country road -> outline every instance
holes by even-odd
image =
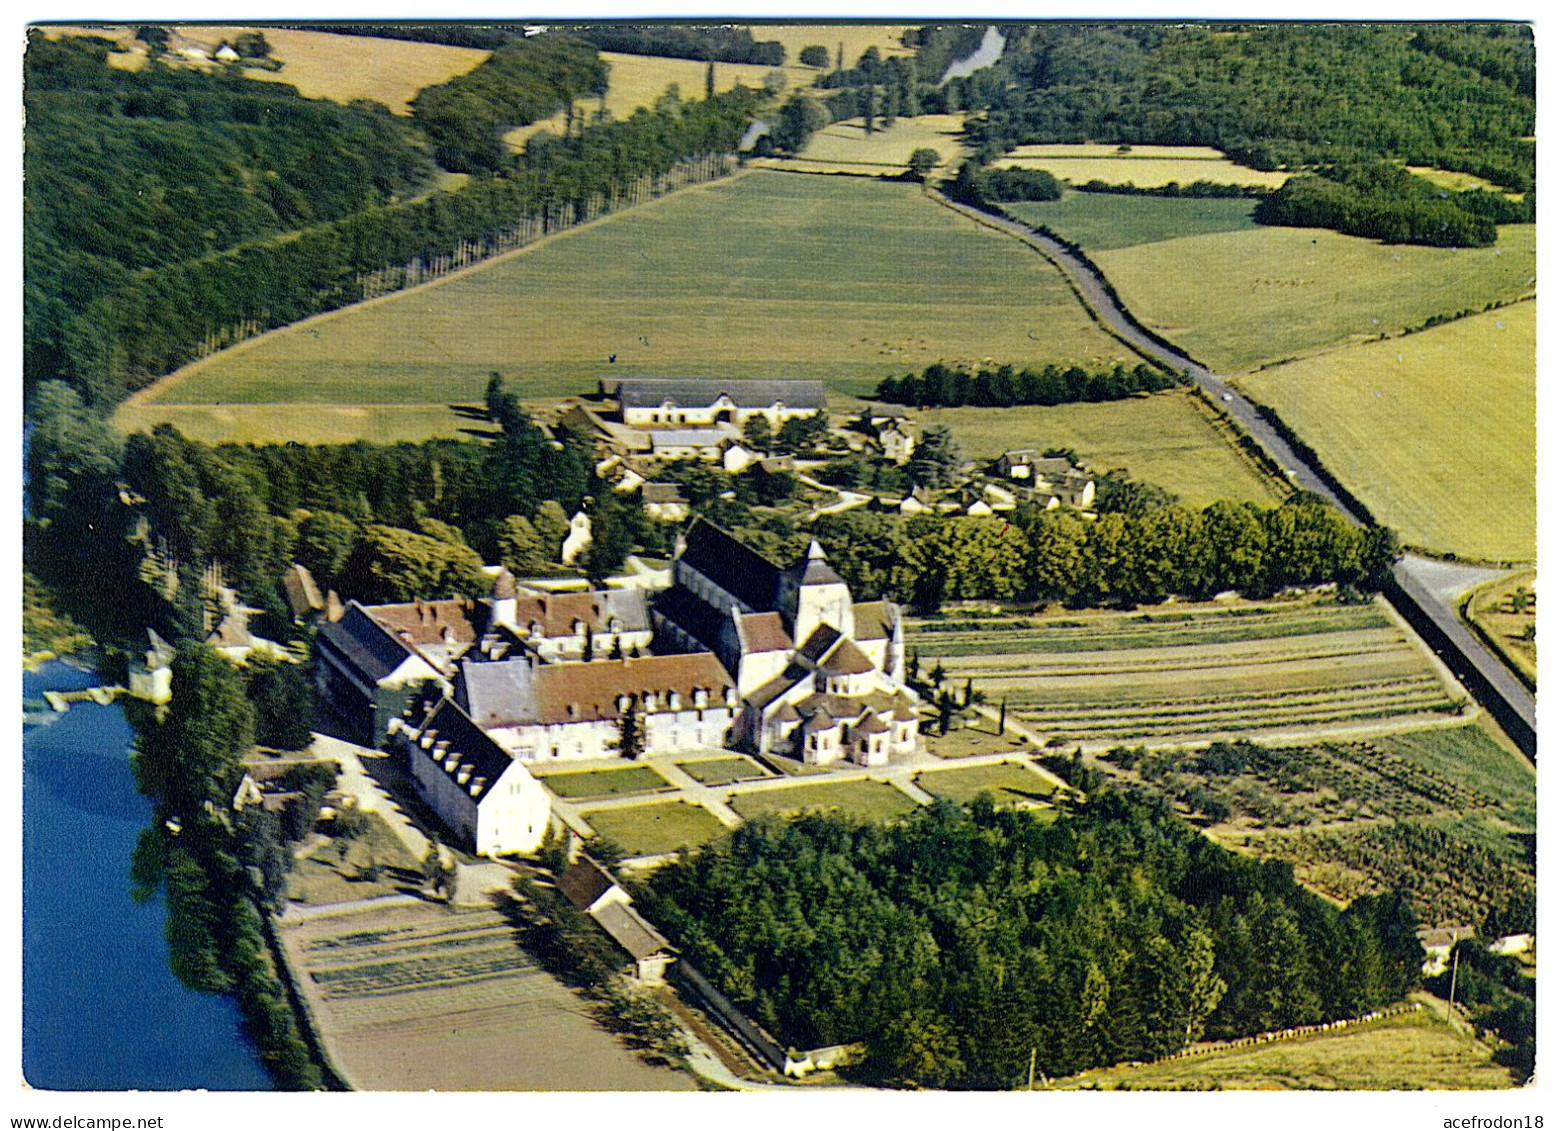
[[[1295,486],[1320,494],[1356,525],[1364,523],[1314,469],[1224,379],[1177,348],[1148,332],[1119,302],[1097,269],[1057,240],[1022,223],[951,200],[932,188],[926,190],[931,199],[1031,246],[1060,269],[1095,316],[1107,329],[1142,355],[1185,373],[1206,392],[1243,432],[1254,439]],[[1393,583],[1386,595],[1421,636],[1492,715],[1531,761],[1536,757],[1536,710],[1534,696],[1515,674],[1459,618],[1452,603],[1426,585],[1417,560],[1406,557],[1395,567]]]

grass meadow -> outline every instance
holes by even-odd
[[[1056,787],[1053,782],[1018,763],[1000,763],[993,765],[973,766],[942,770],[931,770],[918,774],[914,780],[918,787],[937,798],[968,802],[983,793],[990,793],[996,803],[1006,805],[1024,805],[1041,803],[1055,792]]]
[[[569,799],[602,797],[651,792],[669,789],[671,784],[649,766],[630,767],[583,771],[571,771],[539,775],[546,788],[559,797]]]
[[[889,127],[866,131],[861,118],[832,123],[816,133],[799,157],[762,159],[756,163],[770,167],[816,173],[856,173],[890,176],[906,173],[911,152],[919,148],[930,148],[940,153],[941,163],[933,175],[934,179],[950,175],[967,153],[963,139],[964,113],[897,118]]]
[[[1096,180],[1111,184],[1132,184],[1141,188],[1159,187],[1172,183],[1184,185],[1200,181],[1268,188],[1279,188],[1290,175],[1286,172],[1264,172],[1236,164],[1219,151],[1208,147],[1137,146],[1122,152],[1116,146],[1088,144],[1023,145],[993,163],[1000,167],[1041,168],[1074,185]]]
[[[1448,314],[1530,294],[1535,278],[1535,226],[1503,226],[1495,247],[1461,250],[1385,244],[1324,230],[1272,227],[1199,235],[1098,252],[1093,257],[1133,313],[1145,324],[1214,369],[1227,373],[1247,370],[1337,345],[1374,339],[1420,325],[1433,315]]]
[[[1187,393],[1174,391],[1115,402],[1005,408],[965,408],[926,410],[915,414],[925,423],[948,423],[968,458],[990,459],[1013,447],[1071,447],[1096,471],[1125,469],[1136,479],[1157,484],[1197,507],[1225,497],[1271,506],[1280,499],[1263,475],[1219,433],[1203,410]]]
[[[673,852],[683,847],[698,847],[729,831],[722,823],[700,806],[680,801],[662,802],[593,810],[582,814],[598,835],[608,838],[623,849],[627,856],[650,856]]]
[[[918,807],[914,800],[888,783],[869,779],[855,779],[840,782],[778,787],[732,793],[728,799],[729,806],[745,820],[768,814],[792,815],[810,811],[836,812],[873,821],[890,821],[901,817]]]
[[[1386,524],[1395,528],[1405,543],[1439,553],[1491,560],[1530,561],[1536,555],[1535,460],[1535,303],[1529,301],[1456,321],[1403,337],[1334,351],[1252,374],[1239,381],[1250,396],[1273,407],[1319,454],[1328,468]]]
[[[1058,1088],[1149,1091],[1186,1090],[1322,1090],[1327,1091],[1451,1089],[1456,1090],[1501,1089],[1513,1086],[1510,1070],[1493,1062],[1491,1050],[1445,1017],[1443,1003],[1407,1012],[1349,1028],[1252,1046],[1222,1048],[1177,1060],[1093,1070],[1057,1083]]]
[[[1048,741],[1094,745],[1173,742],[1236,735],[1345,732],[1358,727],[1399,728],[1437,721],[1452,710],[1455,692],[1442,683],[1427,655],[1380,605],[1332,606],[1309,599],[1278,603],[1237,602],[1145,613],[1090,612],[936,618],[908,623],[914,650],[925,668],[942,663],[953,685],[970,678],[992,704],[1006,700],[1010,714]]]
[[[1107,251],[1191,236],[1256,229],[1252,214],[1256,203],[1247,199],[1204,199],[1114,195],[1069,191],[1058,201],[1005,204],[1004,209],[1032,226],[1045,226],[1089,252]]]
[[[544,397],[591,390],[601,375],[823,377],[838,391],[869,395],[879,379],[942,360],[957,364],[1135,363],[1136,356],[1094,326],[1055,268],[1026,248],[930,202],[912,185],[756,172],[646,204],[442,282],[298,324],[201,362],[136,398],[143,426],[164,406],[339,406],[370,409],[478,402],[491,370],[502,371],[521,396]]]
[[[704,785],[716,787],[742,781],[770,777],[769,772],[750,759],[742,756],[732,756],[688,761],[677,763],[678,768],[696,781]]]

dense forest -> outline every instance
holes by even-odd
[[[27,113],[25,380],[65,379],[91,404],[106,406],[219,345],[414,282],[432,262],[467,263],[555,229],[665,190],[664,177],[685,163],[732,153],[763,96],[744,89],[696,102],[670,101],[621,121],[598,125],[568,139],[544,137],[455,192],[410,199],[389,192],[407,192],[433,169],[423,134],[377,107],[310,101],[288,88],[149,65],[136,73],[108,69],[106,42],[74,39],[52,42],[33,36],[25,61]],[[106,139],[134,126],[128,107],[168,105],[167,114],[226,91],[230,107],[258,116],[226,166],[233,185],[267,184],[271,177],[254,153],[285,152],[302,186],[289,195],[285,184],[255,195],[260,204],[238,208],[227,244],[206,228],[179,254],[154,255],[126,247],[127,263],[105,257],[98,248],[117,244],[117,202],[98,211],[98,179],[117,193],[124,184],[160,203],[144,226],[184,230],[168,211],[203,215],[182,197],[202,195],[205,186],[187,173],[205,167],[201,154],[168,149],[148,133],[144,150],[125,151]],[[544,103],[523,67],[497,66],[488,77],[432,98],[432,104],[510,116],[509,95],[538,110]],[[542,75],[554,86],[556,107],[597,81],[597,59],[560,39],[543,46],[527,41],[512,46],[556,65]],[[322,174],[359,189],[324,211],[289,220],[275,207]],[[345,154],[339,176],[315,149],[346,144],[359,126],[363,149]],[[207,126],[187,120],[173,132],[187,148],[201,149]],[[471,126],[477,139],[501,122]],[[86,162],[67,155],[70,150],[98,155]],[[131,203],[129,217],[153,206]],[[186,86],[193,94],[161,100]]]
[[[1495,244],[1498,223],[1531,223],[1535,217],[1535,194],[1530,192],[1517,202],[1501,194],[1483,191],[1450,192],[1393,164],[1374,162],[1323,167],[1310,174],[1294,176],[1259,204],[1254,214],[1260,223],[1304,227],[1330,228],[1348,234],[1395,243],[1411,243],[1445,247],[1483,247]]]
[[[1253,862],[1214,845],[1174,815],[1166,804],[1108,790],[1057,822],[981,800],[966,808],[942,802],[886,827],[812,815],[787,824],[756,822],[654,873],[643,894],[644,910],[704,973],[779,1038],[798,1048],[862,1041],[869,1051],[858,1071],[871,1082],[923,1087],[1005,1089],[1024,1086],[1032,1072],[1053,1078],[1101,1064],[1158,1058],[1203,1038],[1226,1038],[1365,1013],[1417,986],[1422,956],[1407,903],[1395,896],[1357,898],[1344,912],[1299,887],[1286,865]]]
[[[1528,191],[1534,180],[1533,39],[1529,25],[1285,24],[1200,25],[1064,23],[1010,26],[1004,54],[996,65],[948,83],[950,100],[962,109],[988,111],[973,130],[984,160],[1022,144],[1079,142],[1213,146],[1256,168],[1326,164],[1351,158],[1386,158],[1472,173],[1511,191]]]

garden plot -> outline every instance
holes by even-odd
[[[354,1088],[366,1090],[693,1090],[688,1076],[647,1065],[591,1020],[584,1002],[527,957],[505,917],[493,910],[454,912],[437,903],[385,904],[356,913],[281,924],[281,941],[327,1050]]]
[[[1013,716],[1051,742],[1156,742],[1258,732],[1345,730],[1362,724],[1399,727],[1437,719],[1460,708],[1461,693],[1442,682],[1426,653],[1380,606],[1322,604],[1310,598],[1285,604],[1207,606],[1180,613],[1097,613],[920,622],[909,627],[922,668],[941,665],[953,685],[970,679],[992,703],[1004,702]]]

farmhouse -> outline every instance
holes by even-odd
[[[1095,503],[1095,478],[1082,467],[1061,456],[1045,457],[1030,449],[1006,451],[991,464],[990,471],[1027,489],[1029,497],[1045,510],[1064,505],[1087,510]]]
[[[783,569],[708,521],[698,518],[692,525],[674,562],[674,584],[654,602],[655,644],[662,650],[711,651],[733,676],[743,702],[733,737],[746,748],[790,754],[812,764],[846,759],[874,766],[915,750],[918,724],[915,695],[904,683],[904,644],[900,611],[888,601],[854,604],[848,586],[827,563],[823,549],[813,540],[806,555]]]
[[[629,425],[701,425],[730,424],[742,426],[755,415],[765,416],[774,429],[789,419],[812,417],[825,407],[824,384],[817,380],[720,380],[633,378],[621,380],[616,391],[622,420]]]
[[[400,736],[419,793],[445,824],[472,845],[477,854],[489,856],[531,852],[538,848],[549,828],[550,797],[526,769],[478,727],[455,701],[444,698],[429,708],[418,727],[396,718],[389,733]]]

